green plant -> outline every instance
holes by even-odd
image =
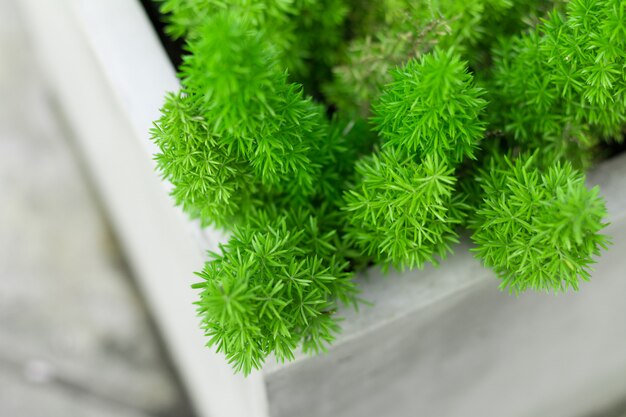
[[[580,279],[586,280],[590,279],[589,266],[594,262],[592,257],[599,254],[601,248],[607,248],[607,237],[598,232],[607,225],[602,221],[606,215],[606,209],[597,187],[590,189],[585,187],[583,175],[573,169],[569,162],[558,163],[543,170],[537,168],[534,157],[520,156],[513,161],[508,158],[492,158],[486,169],[481,170],[478,177],[484,197],[478,206],[472,219],[474,231],[472,238],[477,245],[475,251],[488,267],[492,268],[502,280],[502,287],[508,287],[516,292],[532,289],[543,291],[562,291],[568,288],[578,289]]]
[[[436,263],[434,255],[444,256],[451,251],[451,244],[458,242],[457,227],[463,223],[467,208],[464,195],[455,191],[457,179],[454,175],[456,166],[466,158],[471,158],[484,134],[484,123],[479,119],[486,103],[481,97],[484,91],[472,85],[472,77],[467,71],[465,65],[453,51],[444,52],[436,49],[433,54],[423,56],[420,60],[412,59],[404,66],[392,72],[393,82],[386,87],[379,101],[373,106],[374,116],[371,121],[383,140],[382,151],[358,162],[356,168],[358,179],[355,188],[346,192],[344,209],[350,212],[348,237],[364,252],[383,265],[392,265],[398,268],[421,268],[425,262]]]
[[[542,148],[547,159],[568,159],[578,167],[590,166],[595,154],[591,151],[604,139],[622,141],[622,130],[626,121],[626,78],[624,70],[626,63],[626,4],[619,0],[573,0],[567,3],[566,14],[553,11],[542,24],[522,35],[503,40],[495,54],[494,75],[490,89],[493,108],[503,107],[508,110],[489,112],[494,125],[511,135],[516,142],[528,149]]]
[[[472,66],[484,72],[488,71],[491,58],[490,50],[497,39],[515,34],[546,12],[546,8],[556,3],[539,0],[512,1],[508,0],[412,0],[380,0],[368,3],[363,8],[363,0],[353,2],[353,13],[363,14],[356,17],[351,27],[357,35],[349,40],[346,54],[343,60],[333,68],[334,78],[322,86],[330,101],[344,112],[360,114],[365,117],[369,115],[371,103],[378,98],[383,87],[391,81],[391,69],[432,50],[436,46],[445,49],[453,48],[469,61]]]
[[[232,236],[207,262],[195,287],[201,292],[197,306],[210,344],[225,354],[235,369],[248,374],[273,353],[279,360],[291,360],[299,346],[309,353],[326,349],[339,329],[337,310],[343,305],[358,306],[358,290],[352,279],[354,273],[374,263],[386,268],[413,268],[440,261],[451,252],[463,226],[471,230],[477,256],[501,278],[502,286],[512,291],[577,289],[580,281],[589,279],[590,264],[609,240],[599,232],[605,225],[606,208],[597,188],[588,189],[578,168],[588,166],[597,156],[596,146],[606,139],[620,141],[626,115],[626,0],[518,1],[499,0],[437,1],[274,0],[270,1],[161,0],[170,35],[186,38],[186,52],[180,69],[181,91],[168,95],[152,134],[161,152],[155,156],[163,178],[171,182],[174,201],[203,225],[228,229]]]
[[[325,65],[334,65],[338,59],[343,43],[343,24],[349,9],[343,0],[278,0],[266,1],[244,0],[156,0],[161,2],[161,10],[166,18],[167,25],[166,32],[174,38],[198,39],[204,36],[202,32],[207,30],[206,21],[211,19],[217,14],[226,12],[235,14],[239,22],[245,21],[248,28],[262,33],[275,50],[282,69],[287,68],[294,79],[308,87],[314,92],[320,76],[319,70]]]
[[[290,359],[297,344],[302,343],[305,350],[319,351],[333,336],[338,318],[334,316],[338,303],[355,304],[356,294],[346,256],[358,258],[343,241],[342,222],[338,213],[342,190],[349,179],[364,139],[356,136],[361,129],[352,122],[336,117],[329,119],[321,105],[304,96],[300,85],[289,82],[274,46],[254,25],[230,9],[205,17],[194,30],[180,72],[182,88],[178,94],[169,94],[153,132],[154,138],[161,151],[155,158],[164,178],[172,183],[174,200],[193,218],[199,219],[201,223],[231,229],[233,237],[207,265],[201,275],[205,280],[199,306],[210,342],[226,353],[237,369],[247,373],[260,366],[267,355],[274,353],[281,359]]]
[[[338,327],[334,314],[337,300],[347,304],[355,303],[356,288],[351,280],[352,274],[348,272],[345,259],[337,254],[337,237],[335,231],[324,232],[319,226],[319,218],[302,211],[285,216],[259,211],[250,223],[241,228],[235,227],[228,243],[220,246],[221,253],[213,255],[199,276],[205,280],[195,287],[202,290],[198,304],[210,345],[216,345],[219,352],[223,352],[236,370],[248,373],[254,368],[259,368],[270,353],[274,353],[278,361],[291,360],[297,345],[301,343],[305,352],[320,352],[333,339]]]

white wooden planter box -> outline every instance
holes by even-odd
[[[614,245],[597,263],[591,284],[583,284],[579,293],[556,296],[529,294],[516,297],[497,291],[498,281],[468,253],[469,244],[461,244],[441,268],[382,276],[375,270],[360,279],[364,296],[375,304],[356,314],[347,311],[342,333],[327,355],[300,358],[287,365],[271,364],[248,378],[234,375],[221,356],[207,349],[192,304],[197,294],[189,287],[205,260],[204,249],[214,248],[221,236],[202,231],[175,208],[156,172],[151,155],[156,151],[147,134],[166,93],[179,87],[173,69],[137,0],[20,0],[24,16],[50,82],[94,178],[149,304],[200,417],[401,416],[447,417],[452,416],[583,416],[622,404],[626,394],[626,155],[606,162],[590,175],[590,182],[602,185],[608,204]]]

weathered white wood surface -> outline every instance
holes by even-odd
[[[143,303],[136,294],[121,256],[67,140],[67,133],[60,125],[38,71],[13,0],[0,0],[0,417],[139,417],[160,416],[183,417],[192,415],[189,406],[168,367],[149,322]]]
[[[364,295],[376,304],[357,313],[345,312],[344,332],[328,354],[314,358],[301,357],[294,363],[283,365],[272,364],[246,381],[232,375],[222,359],[201,347],[202,341],[190,303],[195,297],[188,285],[204,260],[200,248],[215,244],[220,237],[209,235],[208,240],[172,206],[153,172],[150,160],[151,145],[144,130],[156,116],[163,91],[177,88],[172,69],[133,0],[63,0],[47,13],[57,16],[62,5],[72,10],[71,18],[58,29],[80,46],[71,51],[64,49],[66,66],[47,60],[70,115],[77,114],[87,106],[99,106],[87,121],[76,121],[89,166],[93,169],[129,253],[191,393],[202,415],[211,416],[428,416],[584,416],[599,410],[619,408],[626,391],[626,270],[622,254],[626,252],[624,215],[626,180],[626,158],[605,164],[594,180],[604,185],[614,223],[609,231],[615,236],[615,245],[602,258],[592,282],[583,286],[580,293],[556,296],[528,294],[516,298],[497,291],[497,281],[462,248],[440,268],[382,277],[375,270],[361,280]],[[64,79],[63,69],[88,65],[88,75],[76,70],[81,89]],[[45,27],[47,19],[39,19],[38,24]],[[42,6],[37,0],[27,0],[38,7]]]

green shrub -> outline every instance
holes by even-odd
[[[602,140],[622,140],[622,130],[626,121],[626,6],[623,1],[573,0],[567,3],[567,13],[551,12],[542,24],[524,34],[504,40],[495,52],[494,75],[491,86],[493,107],[508,110],[489,112],[494,125],[511,135],[514,140],[526,148],[534,149],[541,148],[547,160],[568,159],[578,167],[587,167],[594,159],[593,149]]]
[[[319,227],[319,219],[303,211],[286,216],[258,212],[250,223],[241,228],[235,227],[229,242],[221,247],[221,253],[211,255],[211,259],[199,275],[205,281],[195,286],[202,290],[198,304],[200,314],[205,317],[204,326],[210,345],[216,345],[219,352],[223,352],[236,370],[248,373],[254,368],[259,368],[270,353],[274,353],[278,361],[291,360],[297,345],[301,343],[305,352],[318,352],[325,349],[325,344],[332,341],[338,326],[333,316],[337,300],[347,304],[355,303],[356,289],[344,258],[338,254],[336,234],[334,230],[326,232]]]
[[[484,123],[479,119],[486,103],[482,98],[483,90],[472,85],[472,76],[467,72],[465,64],[451,51],[443,52],[437,49],[432,54],[424,55],[420,60],[412,59],[404,66],[392,72],[393,81],[386,86],[378,102],[374,104],[372,123],[382,140],[382,152],[363,159],[356,164],[357,180],[355,187],[346,192],[344,209],[349,212],[348,220],[350,225],[348,236],[355,245],[378,263],[399,268],[421,268],[425,262],[436,263],[435,254],[442,258],[451,251],[451,245],[458,242],[458,226],[463,223],[467,207],[462,193],[456,192],[455,167],[466,158],[472,158],[484,134]]]
[[[379,0],[274,0],[270,1],[160,0],[170,35],[186,39],[179,92],[169,94],[152,134],[160,150],[155,159],[164,178],[172,184],[172,195],[177,205],[203,225],[227,229],[232,236],[200,271],[198,310],[211,345],[224,354],[236,370],[248,373],[261,367],[268,355],[290,361],[300,346],[307,352],[324,351],[339,329],[338,308],[360,302],[353,274],[373,264],[401,269],[436,264],[451,252],[464,226],[471,230],[475,254],[500,277],[501,287],[516,292],[577,290],[580,280],[589,280],[591,263],[609,241],[600,231],[605,227],[606,208],[597,188],[587,189],[581,171],[597,159],[602,141],[620,141],[626,124],[626,0],[517,1],[501,0]]]
[[[535,157],[520,156],[514,162],[507,158],[493,158],[487,169],[481,171],[479,178],[484,197],[472,219],[475,230],[472,237],[477,246],[474,250],[488,267],[492,268],[502,280],[502,287],[507,287],[516,292],[532,289],[542,291],[561,291],[571,288],[577,291],[580,279],[589,280],[589,267],[593,262],[593,255],[599,255],[601,248],[606,248],[607,238],[598,232],[607,225],[602,222],[607,213],[597,187],[590,189],[585,187],[583,175],[573,169],[569,162],[559,163],[543,170],[537,169]]]

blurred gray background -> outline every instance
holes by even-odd
[[[74,416],[89,417],[192,416],[190,406],[152,324],[86,175],[73,148],[71,133],[66,127],[46,89],[36,64],[14,0],[0,0],[0,417]]]

